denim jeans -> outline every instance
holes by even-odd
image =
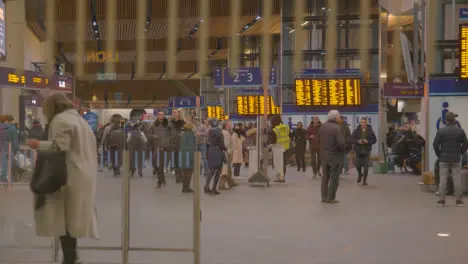
[[[342,167],[342,173],[348,173],[349,169],[349,165],[348,154],[346,153],[344,157],[344,161]]]
[[[201,152],[202,164],[204,170],[204,174],[207,175],[208,175],[208,168],[207,151],[207,145],[205,144],[198,144],[197,147],[197,151],[199,151]]]
[[[8,150],[6,150],[1,152],[0,151],[1,155],[1,170],[0,181],[7,181],[7,177],[8,163],[9,162],[8,155]]]

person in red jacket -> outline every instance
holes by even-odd
[[[317,176],[321,177],[321,171],[320,173],[321,164],[320,151],[320,147],[318,139],[318,133],[321,126],[321,122],[317,116],[314,116],[308,128],[308,133],[309,145],[311,154],[313,173],[313,178],[317,178]]]

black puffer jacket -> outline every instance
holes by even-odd
[[[151,129],[151,135],[150,139],[151,145],[153,149],[162,148],[164,149],[169,147],[170,145],[170,131],[168,126],[169,122],[165,117],[161,122],[158,118],[158,121],[157,119]]]
[[[174,151],[178,151],[180,148],[180,142],[182,133],[184,129],[185,121],[181,119],[177,120],[176,120],[172,118],[169,122],[170,140],[169,148],[170,148]]]

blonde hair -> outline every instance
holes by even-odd
[[[43,108],[43,113],[49,123],[51,121],[54,116],[64,111],[69,109],[73,109],[73,103],[67,98],[65,94],[61,93],[53,93],[47,97],[44,101],[42,106]]]

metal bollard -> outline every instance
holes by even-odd
[[[123,167],[122,190],[122,231],[123,229],[122,236],[122,264],[128,264],[129,256],[129,238],[130,230],[129,232],[130,224],[130,175],[129,171],[130,167],[130,154],[128,150],[122,150],[123,160]]]

